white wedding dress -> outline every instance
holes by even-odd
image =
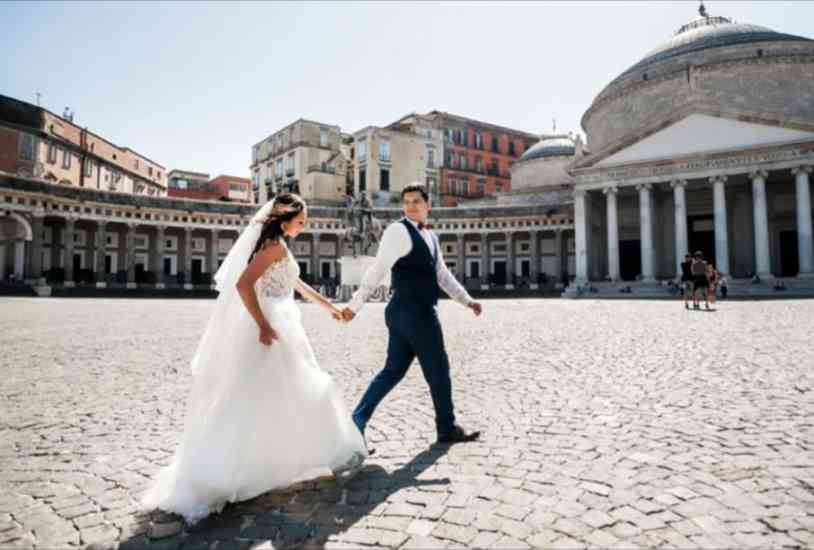
[[[161,470],[141,501],[146,509],[158,508],[181,515],[191,524],[220,509],[227,503],[249,499],[268,491],[358,464],[366,457],[365,443],[349,414],[330,376],[319,367],[301,322],[300,310],[294,300],[294,286],[299,276],[299,267],[288,250],[286,257],[270,266],[255,285],[261,309],[278,337],[269,348],[259,343],[257,325],[239,299],[227,299],[218,303],[193,360],[193,379],[183,434],[171,465]]]

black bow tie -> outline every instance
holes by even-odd
[[[417,225],[417,226],[419,230],[426,229],[432,229],[432,225],[429,223],[418,222]]]

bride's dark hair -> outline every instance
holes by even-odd
[[[277,241],[284,233],[282,224],[295,218],[304,210],[306,205],[304,200],[299,196],[293,193],[286,192],[276,196],[274,200],[274,206],[270,214],[263,223],[263,227],[261,233],[248,261],[250,263],[256,254],[267,240]]]

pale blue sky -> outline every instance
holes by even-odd
[[[559,131],[581,131],[580,118],[598,92],[611,80],[697,15],[698,2],[562,2],[416,2],[200,3],[114,2],[0,2],[0,93],[34,103],[38,89],[43,94],[42,105],[60,115],[66,105],[74,108],[76,122],[120,145],[128,146],[168,167],[249,177],[250,146],[300,117],[338,125],[348,133],[369,125],[385,125],[410,112],[438,109],[535,133],[550,132],[555,117]],[[813,38],[814,1],[727,2],[711,0],[706,3],[709,13]]]

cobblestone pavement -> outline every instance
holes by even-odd
[[[753,548],[814,547],[814,301],[731,302],[713,313],[686,311],[676,302],[527,300],[486,301],[483,318],[447,301],[440,307],[453,369],[456,406],[462,425],[486,431],[481,442],[444,448],[434,446],[432,403],[419,369],[415,367],[374,416],[368,436],[378,453],[350,480],[322,479],[225,508],[224,512],[188,529],[174,515],[138,510],[136,503],[151,475],[170,458],[182,423],[189,378],[188,363],[212,307],[213,301],[6,299],[0,300],[0,548],[114,547],[125,548],[349,548],[354,547],[423,548],[481,547],[506,548]],[[371,304],[348,326],[337,325],[312,306],[304,306],[304,323],[323,367],[334,375],[351,407],[383,360],[386,343],[382,304]]]

